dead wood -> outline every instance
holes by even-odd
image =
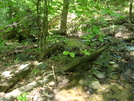
[[[79,58],[75,58],[71,63],[62,68],[62,71],[65,72],[69,72],[73,70],[79,66],[85,63],[86,62],[87,62],[96,58],[106,49],[107,49],[110,44],[106,44],[108,45],[104,46],[92,53],[88,56],[84,56]]]
[[[52,80],[53,80],[53,75],[49,74],[50,75],[45,76],[43,79],[32,82],[26,85],[16,89],[6,94],[5,95],[4,97],[0,98],[0,101],[14,101],[17,97],[23,93],[30,91],[34,88],[40,85],[45,84],[46,84]],[[62,68],[61,70],[55,72],[59,72],[64,74],[64,72],[69,72],[76,69],[77,67],[88,61],[90,61],[96,58],[106,49],[107,49],[110,44],[106,44],[108,45],[104,46],[92,53],[90,54],[92,55],[86,56],[82,56],[84,57],[74,59],[71,63]],[[26,72],[25,74],[27,74]]]
[[[38,59],[40,62],[43,58],[45,56],[56,50],[61,47],[64,47],[62,46],[66,43],[62,42],[59,42],[57,43],[53,46],[50,48],[46,49],[46,51],[42,52],[39,57]]]
[[[45,84],[46,84],[53,79],[52,76],[53,75],[49,75],[40,80],[34,81],[26,85],[16,89],[8,93],[6,93],[4,97],[0,98],[0,101],[14,101],[17,97],[23,93],[31,91],[32,89],[40,85]]]
[[[7,83],[6,81],[5,85],[2,86],[1,84],[0,88],[0,92],[8,92],[18,81],[26,76],[30,73],[33,66],[31,63],[30,65],[29,65],[23,69],[21,70],[12,77],[11,79],[7,80]]]

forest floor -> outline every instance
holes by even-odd
[[[110,41],[111,45],[96,59],[91,62],[83,64],[81,67],[86,67],[90,68],[86,71],[82,70],[78,70],[70,72],[66,74],[55,75],[57,76],[53,80],[46,84],[39,85],[39,86],[34,88],[26,94],[26,98],[30,101],[134,101],[134,48],[134,44],[131,40],[131,42],[125,42],[124,39],[130,37],[134,36],[134,33],[128,30],[124,27],[122,27],[117,29],[115,30],[117,31],[111,32],[115,34],[114,35],[106,36],[104,42],[99,42],[95,41],[96,43],[96,47],[102,46],[106,43]],[[27,44],[19,45],[21,44],[15,43],[11,44],[11,42],[6,44],[8,45],[3,47],[6,47],[0,50],[0,86],[2,86],[8,79],[12,78],[15,73],[19,71],[20,68],[26,64],[33,63],[39,63],[36,59],[35,57],[37,56],[36,45],[33,43],[29,45]],[[29,83],[45,77],[45,72],[49,71],[53,71],[53,66],[56,69],[63,67],[74,59],[69,56],[64,56],[61,52],[57,52],[56,55],[54,54],[49,57],[51,58],[47,58],[42,61],[42,62],[47,64],[48,70],[40,69],[35,69],[29,74],[25,77],[20,79],[7,93],[15,89],[28,84]],[[24,96],[20,96],[21,101],[27,101]],[[6,93],[2,92],[1,91],[0,95],[1,99]],[[79,38],[76,40],[80,40]],[[10,47],[12,46],[13,48]]]

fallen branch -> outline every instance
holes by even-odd
[[[53,80],[53,78],[52,74],[50,74],[48,75],[42,79],[40,80],[35,81],[26,85],[16,89],[6,94],[5,95],[4,97],[0,98],[0,101],[14,101],[17,97],[23,93],[31,91],[32,89],[40,85],[45,84],[46,84],[52,80]],[[86,56],[82,56],[84,57],[74,59],[72,62],[61,69],[56,71],[57,72],[63,73],[64,75],[64,72],[68,72],[74,70],[79,66],[88,61],[92,60],[96,58],[106,49],[107,49],[110,44],[106,44],[108,45],[104,46],[96,51],[92,53],[90,54],[92,55]]]
[[[107,49],[110,44],[106,44],[108,45],[104,46],[101,48],[92,53],[90,54],[92,55],[87,56],[79,57],[81,58],[76,58],[69,64],[62,68],[63,73],[64,72],[68,72],[73,70],[84,63],[88,61],[92,60],[96,58],[106,49]]]
[[[47,84],[49,82],[53,79],[53,76],[51,75],[49,75],[40,80],[34,81],[26,85],[16,89],[8,93],[6,93],[4,97],[0,98],[0,101],[13,101],[19,96],[23,93],[31,91],[32,89],[38,86],[43,84]]]
[[[8,90],[9,90],[22,78],[23,78],[31,72],[33,66],[34,65],[30,64],[29,65],[24,68],[25,69],[20,70],[20,72],[16,73],[12,78],[6,81],[5,85],[1,86],[0,87],[0,92],[8,92]]]

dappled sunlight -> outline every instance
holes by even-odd
[[[3,0],[0,7],[1,11],[0,24],[0,91],[0,101],[27,101],[28,98],[31,101],[134,101],[134,87],[134,70],[134,16],[132,15],[134,11],[131,6],[132,2],[131,1],[117,0],[82,0],[84,1],[76,0],[37,0],[36,2],[24,0],[16,1],[18,0],[8,0],[8,2]]]
[[[85,101],[86,100],[88,96],[83,90],[81,86],[77,86],[77,87],[71,89],[65,90],[57,91],[55,96],[55,100],[62,101]]]
[[[130,52],[130,55],[134,57],[134,52]]]
[[[26,64],[19,65],[21,66],[17,69],[21,70],[25,69],[30,63]]]
[[[78,16],[74,13],[69,13],[68,16],[68,22],[70,22],[76,18]]]
[[[11,77],[12,75],[11,76],[11,71],[4,71],[3,73],[2,71],[2,76],[5,77]]]
[[[102,85],[101,88],[96,91],[96,94],[91,95],[90,97],[91,101],[110,101],[110,99],[117,99],[121,101],[129,101],[127,99],[129,98],[131,94],[130,93],[127,86],[125,89],[124,86],[122,86],[117,83],[112,83],[110,84]]]

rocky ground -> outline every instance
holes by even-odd
[[[94,45],[95,46],[91,46],[96,50],[110,41],[111,44],[108,49],[107,49],[96,59],[91,62],[80,65],[89,68],[87,71],[82,70],[82,69],[70,72],[71,73],[57,75],[52,81],[47,84],[43,84],[24,94],[20,97],[21,101],[29,101],[25,99],[29,99],[31,101],[134,101],[134,47],[133,39],[130,43],[123,40],[125,39],[134,36],[134,33],[128,30],[125,26],[121,26],[115,30],[111,30],[103,27],[102,31],[108,35],[104,38],[104,42],[98,42],[97,40],[93,41]],[[26,64],[35,62],[36,63],[40,63],[36,60],[37,54],[37,50],[33,50],[36,48],[36,45],[21,45],[13,43],[14,44],[7,44],[7,46],[3,46],[6,48],[1,48],[0,70],[0,85],[2,86],[6,81],[12,77],[14,73],[18,72],[19,68]],[[42,62],[46,64],[48,70],[40,68],[41,69],[36,69],[29,74],[24,78],[17,82],[15,86],[10,89],[9,92],[16,88],[23,86],[31,82],[39,79],[44,77],[47,71],[53,71],[52,67],[58,68],[62,68],[66,64],[72,61],[73,57],[65,56],[61,53],[55,55],[51,55],[51,57],[42,61]],[[73,45],[76,49],[76,47],[82,47],[77,43],[82,41],[78,38],[74,39],[73,40]],[[1,91],[0,95],[1,99],[6,93],[2,92]],[[29,51],[24,52],[25,48]],[[68,50],[68,51],[72,50],[72,47]],[[74,45],[74,40],[77,41]],[[78,50],[73,49],[74,52]]]

